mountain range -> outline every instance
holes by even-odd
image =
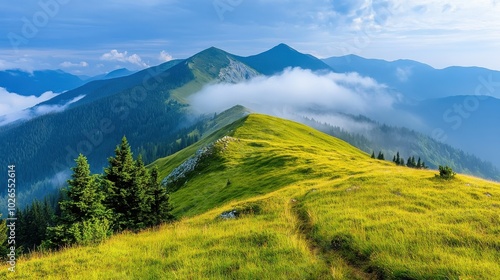
[[[24,96],[34,96],[38,97],[47,91],[51,91],[55,93],[59,93],[79,87],[89,82],[97,80],[102,80],[127,76],[135,73],[125,68],[121,68],[107,73],[91,77],[87,76],[78,76],[59,70],[36,70],[31,72],[15,69],[0,71],[0,87],[4,88],[9,92],[15,93]]]
[[[268,51],[256,55],[245,57],[234,55],[213,47],[185,59],[174,60],[126,76],[93,81],[63,93],[30,109],[36,111],[48,111],[46,114],[0,127],[0,154],[4,155],[0,164],[16,163],[27,187],[22,194],[27,198],[40,197],[64,184],[75,158],[81,153],[86,155],[94,172],[101,172],[119,139],[126,135],[135,152],[143,155],[144,160],[148,163],[173,153],[196,142],[222,126],[234,122],[254,108],[237,107],[219,114],[196,115],[190,105],[190,97],[209,85],[243,83],[259,77],[279,74],[287,68],[297,67],[319,73],[356,71],[363,75],[371,74],[363,71],[362,63],[346,63],[346,58],[340,58],[340,62],[329,59],[323,61],[310,55],[301,53],[286,45],[281,44]],[[349,127],[341,126],[348,136],[363,144],[364,149],[381,149],[390,156],[398,151],[408,156],[420,156],[433,168],[442,163],[454,166],[458,171],[499,180],[498,170],[492,165],[449,146],[440,146],[437,140],[423,134],[413,137],[399,134],[404,130],[390,129],[370,120],[370,127],[378,131],[379,136],[364,142],[358,139],[369,136],[370,130],[361,133],[350,131]],[[373,78],[402,93],[405,99],[397,105],[409,112],[421,113],[427,122],[425,127],[445,127],[447,121],[441,126],[432,111],[439,117],[439,111],[458,101],[449,97],[434,99],[415,99],[416,92],[405,93],[404,83],[393,78],[379,77],[385,71],[374,71]],[[471,153],[470,141],[476,141],[486,151],[491,152],[483,158],[494,160],[495,135],[488,139],[484,133],[492,133],[493,128],[475,130],[479,134],[466,138],[458,137],[480,127],[475,124],[464,125],[455,134],[449,133],[449,139],[456,139],[455,145]],[[432,72],[432,68],[409,62],[397,62],[392,70],[405,66]],[[488,112],[478,113],[466,120],[479,122]],[[497,99],[490,97],[488,111],[497,108]],[[353,118],[353,123],[363,123],[367,118]],[[314,108],[310,108],[305,113],[319,114]],[[387,137],[380,137],[385,134],[392,136],[392,142],[387,141]],[[440,90],[440,96],[454,95],[450,93],[445,94]],[[63,108],[59,110],[49,110],[52,108]],[[357,138],[351,135],[361,134]],[[491,123],[484,122],[485,127]]]
[[[478,67],[450,67],[443,69],[435,69],[428,65],[414,61],[408,60],[387,61],[375,59],[367,59],[353,55],[338,57],[331,57],[322,61],[341,72],[355,72],[372,78],[403,94],[406,100],[399,106],[417,116],[422,123],[418,129],[438,140],[479,156],[484,159],[492,162],[500,168],[500,157],[495,153],[490,152],[497,149],[497,139],[500,139],[500,131],[494,123],[500,116],[500,71],[496,71]]]

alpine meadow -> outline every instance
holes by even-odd
[[[497,59],[500,5],[494,1],[406,1],[386,0],[280,1],[85,1],[42,0],[20,5],[0,4],[0,168],[0,279],[122,280],[127,279],[287,279],[500,280],[500,129],[500,65]]]

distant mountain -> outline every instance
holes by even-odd
[[[31,73],[20,70],[6,70],[4,71],[0,71],[0,87],[6,88],[7,91],[19,94],[19,95],[28,96],[33,95],[38,97],[45,92],[50,91],[57,93],[73,89],[82,85],[86,82],[74,75],[65,72],[61,70],[46,70],[34,71]]]
[[[138,71],[133,71],[129,70],[126,68],[122,68],[114,70],[108,73],[102,74],[96,76],[90,77],[80,77],[88,83],[89,82],[99,80],[103,80],[115,78],[123,77],[131,75],[137,72]]]
[[[476,155],[484,159],[492,162],[498,167],[500,167],[499,141],[500,137],[500,129],[497,122],[500,118],[500,99],[484,96],[454,96],[442,98],[425,100],[411,106],[407,106],[405,109],[420,117],[426,126],[426,133],[446,143]]]
[[[256,55],[245,57],[238,57],[241,61],[265,75],[272,75],[280,72],[287,67],[299,67],[316,71],[321,70],[325,70],[332,71],[333,69],[322,61],[311,55],[301,53],[285,44],[279,44],[279,45],[265,52]]]
[[[71,104],[71,108],[90,103],[99,99],[101,99],[120,92],[126,89],[130,89],[135,86],[144,87],[143,83],[149,82],[151,78],[161,79],[159,76],[169,69],[183,61],[181,60],[174,60],[143,70],[129,76],[93,81],[75,89],[59,95],[45,102],[39,104],[36,106],[49,106],[65,104],[77,97],[84,96],[80,101]]]
[[[470,95],[485,94],[494,96],[500,99],[500,89],[497,82],[500,81],[500,71],[496,71],[478,67],[450,67],[443,69],[435,69],[428,65],[410,60],[397,60],[392,62],[376,59],[368,59],[353,55],[329,58],[322,60],[328,65],[340,72],[356,72],[364,76],[369,76],[382,83],[405,94],[406,97],[417,100],[423,100],[431,98],[436,98],[460,95]],[[481,85],[480,93],[476,92]]]
[[[376,59],[367,59],[353,55],[334,57],[323,60],[340,72],[357,72],[364,76],[371,77],[378,81],[403,94],[406,98],[405,103],[396,105],[402,110],[413,113],[422,121],[422,125],[418,129],[422,132],[448,144],[480,157],[491,162],[500,168],[500,156],[497,151],[500,137],[500,130],[495,122],[500,118],[500,72],[478,67],[451,67],[443,69],[435,69],[425,64],[409,60],[399,60],[390,62]]]

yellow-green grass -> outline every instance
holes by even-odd
[[[367,279],[377,277],[391,279],[500,279],[500,184],[462,175],[450,181],[435,178],[436,171],[408,169],[388,162],[370,159],[368,155],[341,141],[299,124],[261,115],[251,115],[215,133],[195,145],[172,156],[155,162],[165,176],[200,147],[228,134],[234,138],[212,163],[199,170],[171,198],[178,216],[185,217],[176,223],[138,234],[127,233],[114,236],[109,241],[95,247],[78,247],[44,255],[38,254],[20,259],[15,274],[8,273],[5,266],[0,276],[15,279]],[[234,220],[219,219],[220,213],[236,208],[245,214]]]

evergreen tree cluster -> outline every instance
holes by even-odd
[[[380,151],[377,156],[378,157],[375,157],[375,153],[373,150],[371,157],[372,159],[385,160],[385,158],[384,154]]]
[[[420,157],[416,161],[414,156],[408,157],[407,161],[405,162],[404,158],[400,156],[399,150],[396,155],[395,154],[392,160],[396,165],[405,166],[406,166],[410,168],[421,169],[425,169],[429,168],[424,164],[426,163],[422,161]],[[374,150],[371,155],[371,159],[386,160],[384,155],[381,150],[376,157]]]
[[[61,214],[55,226],[47,228],[47,238],[43,247],[55,248],[72,244],[90,244],[99,242],[107,238],[113,233],[127,230],[136,231],[158,225],[173,219],[171,212],[172,208],[169,202],[169,196],[165,188],[160,185],[157,168],[151,171],[147,170],[140,156],[134,160],[128,140],[123,136],[121,143],[115,150],[115,156],[108,159],[109,165],[105,170],[103,175],[91,174],[89,165],[85,156],[81,155],[76,159],[76,165],[73,169],[72,179],[68,180],[68,187],[66,191],[66,199],[59,202]]]
[[[17,209],[16,236],[16,245],[21,252],[27,252],[35,250],[42,242],[45,238],[49,227],[55,226],[55,218],[58,213],[59,208],[49,201],[49,198],[45,198],[43,202],[36,200],[30,205],[21,210]]]
[[[36,201],[22,210],[17,210],[16,244],[21,252],[28,252],[38,248],[47,249],[58,248],[74,244],[86,245],[96,243],[108,238],[111,234],[126,230],[137,231],[173,220],[172,211],[167,190],[161,185],[156,167],[149,171],[145,166],[140,156],[134,160],[128,140],[124,136],[120,144],[116,147],[114,156],[108,159],[109,165],[102,174],[92,174],[86,157],[80,154],[76,160],[76,166],[72,168],[73,173],[66,189],[61,190],[57,196],[48,197],[42,202]],[[0,235],[3,229],[0,223]]]
[[[423,162],[420,157],[419,157],[417,161],[416,161],[414,156],[408,157],[406,164],[404,158],[400,157],[400,153],[398,151],[397,153],[393,158],[393,162],[398,165],[402,166],[406,166],[410,168],[421,169],[427,169],[427,165],[426,167],[424,160]]]

